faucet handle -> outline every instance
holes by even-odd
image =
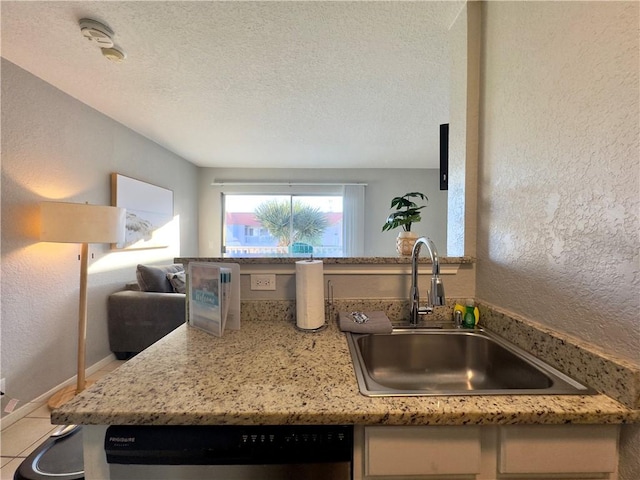
[[[429,292],[429,300],[430,305],[437,306],[444,306],[446,303],[444,288],[442,281],[439,276],[435,276],[431,278],[431,288]]]

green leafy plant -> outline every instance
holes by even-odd
[[[293,218],[291,222],[291,207],[289,203],[276,200],[269,200],[257,206],[254,212],[255,217],[263,226],[269,230],[270,234],[278,240],[278,246],[284,246],[298,242],[308,243],[313,245],[319,243],[322,236],[328,225],[326,217],[320,210],[295,200],[293,202]]]
[[[411,192],[399,197],[393,198],[391,202],[391,209],[395,207],[395,211],[389,215],[381,230],[386,231],[401,227],[407,232],[410,232],[412,224],[421,220],[420,210],[426,207],[426,205],[419,206],[410,198],[418,198],[428,202],[427,196],[419,192]]]

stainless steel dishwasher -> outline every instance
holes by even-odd
[[[282,426],[109,426],[105,438],[105,450],[111,480],[272,480],[304,479],[309,480],[346,480],[352,478],[353,426],[298,425]]]

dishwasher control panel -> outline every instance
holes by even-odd
[[[109,426],[105,438],[105,450],[108,463],[120,464],[175,465],[183,464],[206,465],[271,464],[291,463],[292,459],[297,463],[314,463],[351,461],[353,448],[353,427],[349,425],[280,425],[246,426],[225,425],[221,426]]]

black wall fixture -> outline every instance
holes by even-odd
[[[449,135],[449,124],[441,124],[440,127],[440,190],[448,190],[448,161],[449,141],[448,143]]]

